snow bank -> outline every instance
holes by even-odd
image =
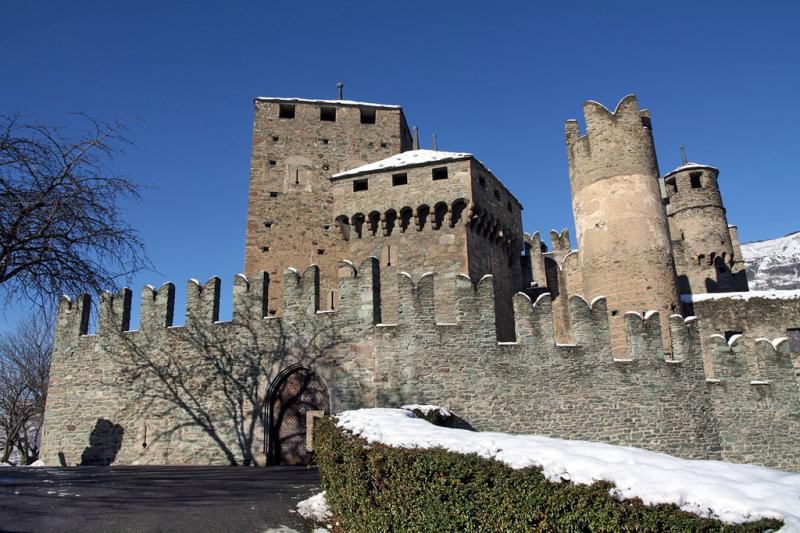
[[[452,152],[421,149],[404,152],[372,163],[367,164],[345,171],[333,175],[332,178],[338,178],[370,172],[399,168],[407,166],[473,157],[473,154],[462,152]]]
[[[749,300],[753,298],[778,299],[795,299],[800,298],[800,290],[770,290],[766,291],[756,291],[740,292],[718,293],[690,294],[681,294],[681,302],[688,303],[700,302],[710,300],[721,300],[725,299],[740,300]]]
[[[317,522],[323,522],[330,518],[332,515],[325,498],[325,491],[324,491],[298,503],[297,508],[298,513],[305,518],[313,520]]]
[[[800,531],[800,475],[757,466],[726,463],[718,461],[686,460],[660,453],[602,443],[566,440],[530,435],[511,435],[500,433],[483,433],[434,426],[403,409],[379,409],[349,410],[338,415],[337,425],[371,442],[406,448],[440,448],[459,453],[474,453],[482,457],[498,460],[516,469],[527,467],[541,467],[546,478],[555,482],[567,480],[580,484],[589,484],[599,480],[608,480],[615,484],[613,495],[620,499],[640,498],[646,504],[674,504],[686,511],[732,523],[738,523],[765,518],[780,518],[786,523],[781,532]]]
[[[38,460],[27,466],[34,467],[45,467],[46,465],[42,460]]]

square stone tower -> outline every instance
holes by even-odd
[[[313,263],[320,267],[322,293],[335,289],[336,263],[347,255],[343,242],[333,227],[333,197],[329,177],[333,174],[400,153],[411,148],[411,134],[400,106],[337,100],[314,100],[263,97],[255,99],[255,107],[244,270],[248,275],[263,270],[270,275],[269,314],[279,314],[282,306],[281,273],[288,267],[304,268]]]

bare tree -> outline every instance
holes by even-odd
[[[20,323],[14,332],[0,337],[0,462],[7,462],[16,448],[22,463],[29,464],[38,459],[41,427],[44,412],[52,348],[51,326],[31,319]]]
[[[123,220],[121,201],[139,199],[137,186],[127,178],[114,174],[110,166],[113,156],[127,143],[124,126],[117,122],[110,123],[100,122],[81,115],[90,127],[78,138],[66,137],[60,128],[47,124],[25,123],[17,116],[0,116],[0,289],[8,299],[24,300],[44,306],[61,294],[95,293],[117,287],[119,281],[149,266],[142,243],[134,229]]]

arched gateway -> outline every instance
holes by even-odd
[[[311,458],[306,448],[306,413],[310,411],[330,411],[330,401],[327,387],[320,377],[310,369],[298,365],[287,369],[278,376],[268,391],[266,441],[266,451],[269,465],[308,465]]]

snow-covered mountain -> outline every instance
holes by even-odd
[[[745,262],[745,267],[750,290],[800,290],[800,232],[795,232],[782,237],[769,240],[744,243],[741,247]]]

